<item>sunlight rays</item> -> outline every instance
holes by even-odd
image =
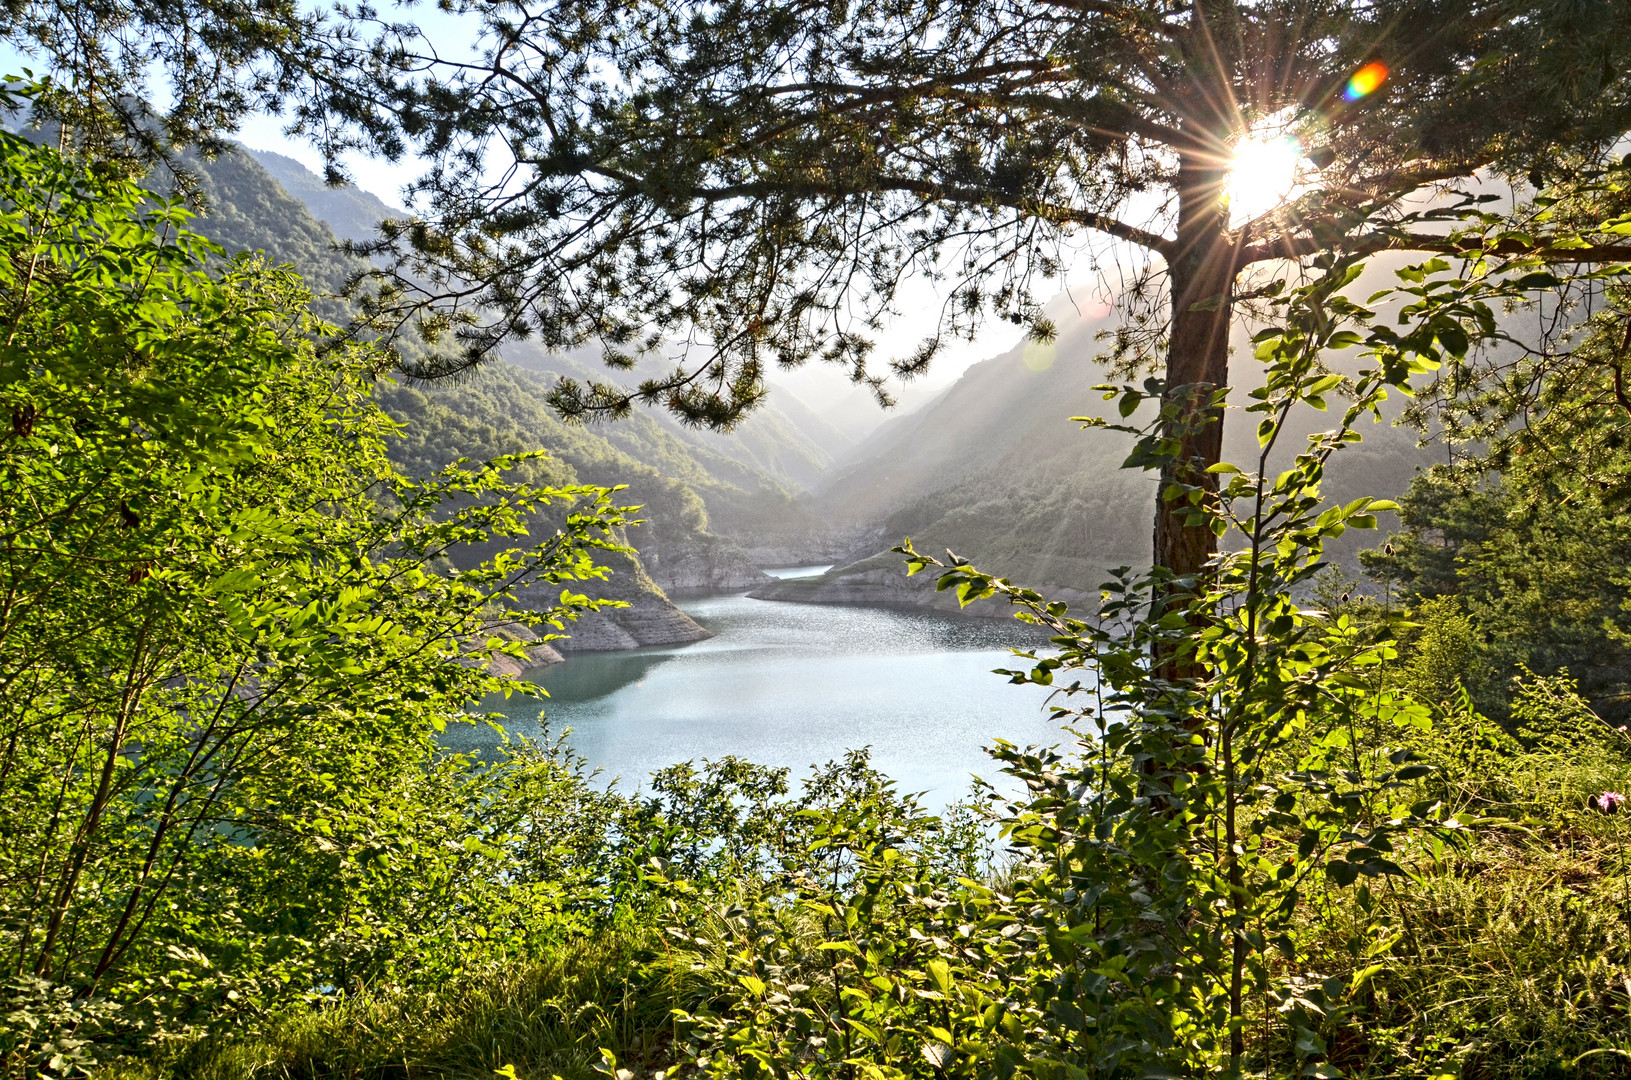
[[[1230,175],[1224,192],[1229,206],[1231,227],[1237,227],[1273,211],[1294,198],[1302,185],[1305,152],[1299,142],[1279,125],[1248,131],[1235,145],[1230,156]]]

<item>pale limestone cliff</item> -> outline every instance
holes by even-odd
[[[652,581],[666,593],[675,593],[747,589],[768,583],[773,579],[752,562],[735,543],[718,537],[696,537],[689,542],[647,547],[640,551],[640,561]]]
[[[606,610],[587,616],[567,626],[567,638],[554,643],[559,652],[567,656],[578,653],[624,650],[659,645],[685,644],[711,637],[709,632],[661,595],[644,594],[627,598],[628,607]]]
[[[639,558],[628,554],[614,554],[604,560],[612,572],[606,580],[578,583],[572,590],[592,597],[620,601],[626,606],[605,608],[566,624],[561,632],[567,636],[550,644],[564,657],[577,653],[615,651],[659,645],[685,644],[711,637],[709,632],[674,605],[647,572]],[[552,607],[559,601],[560,585],[538,584],[516,591],[517,605],[542,611]]]
[[[562,662],[565,657],[549,642],[540,640],[541,635],[536,629],[521,623],[510,623],[494,628],[496,634],[514,641],[526,643],[523,651],[526,658],[525,662],[508,655],[495,655],[487,661],[487,669],[494,674],[516,678],[529,669]]]

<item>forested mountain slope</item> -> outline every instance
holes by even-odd
[[[560,479],[629,484],[628,500],[646,506],[645,523],[630,539],[641,550],[640,567],[623,575],[651,590],[761,586],[761,596],[838,601],[934,601],[925,581],[907,580],[889,547],[908,535],[927,552],[947,547],[993,571],[1079,601],[1091,596],[1107,568],[1148,561],[1152,479],[1120,468],[1129,440],[1112,432],[1084,431],[1070,417],[1102,414],[1099,333],[1111,324],[1102,310],[1084,310],[1062,297],[1049,307],[1062,332],[1054,345],[1022,343],[971,368],[931,404],[884,424],[858,445],[790,396],[777,397],[728,435],[684,428],[662,410],[639,410],[622,421],[586,425],[562,423],[543,403],[556,377],[605,378],[607,373],[590,350],[564,357],[524,343],[510,347],[507,358],[462,381],[382,389],[389,407],[409,423],[403,462],[421,472],[455,458],[545,448]],[[334,233],[357,238],[393,208],[363,191],[329,188],[296,161],[278,155],[238,153],[198,166],[211,209],[202,226],[230,249],[257,249],[299,266],[319,290],[337,290],[357,263],[333,247]],[[1423,458],[1412,433],[1383,425],[1370,430],[1362,452],[1346,454],[1327,486],[1332,497],[1400,493]],[[821,582],[766,583],[756,566],[832,560],[838,568]],[[1244,416],[1231,424],[1226,456],[1243,463],[1256,455]],[[1237,372],[1253,364],[1243,336],[1236,344]],[[313,217],[305,199],[334,217],[338,230]],[[1308,431],[1327,425],[1331,418],[1309,415]],[[1351,564],[1357,541],[1334,554]]]
[[[357,241],[372,238],[381,220],[406,216],[404,210],[386,203],[376,195],[355,186],[331,187],[316,173],[294,158],[266,150],[245,150],[248,156],[275,179],[285,193],[302,203],[312,216],[328,226],[339,239]]]
[[[406,426],[392,453],[410,473],[426,474],[460,457],[483,459],[500,454],[545,450],[548,458],[529,467],[535,480],[563,483],[629,484],[624,501],[645,506],[642,524],[628,537],[642,555],[619,561],[603,594],[628,601],[630,608],[598,614],[576,625],[562,650],[622,648],[695,639],[706,633],[669,603],[663,588],[741,587],[765,580],[737,545],[710,528],[710,513],[735,523],[798,521],[802,515],[789,490],[751,465],[692,444],[645,417],[610,426],[566,425],[542,404],[551,380],[539,373],[497,362],[467,379],[418,387],[382,382],[379,399]],[[260,250],[275,262],[293,264],[319,293],[336,293],[359,263],[335,247],[335,232],[247,152],[234,152],[212,161],[191,161],[208,208],[196,226],[230,251]],[[305,194],[330,192],[327,202],[350,233],[390,207],[360,192],[324,188],[291,159],[273,160],[280,173]],[[325,302],[334,316],[343,313],[343,301]],[[767,458],[776,437],[760,440]]]
[[[770,504],[792,505],[784,491],[760,491],[752,495],[718,482],[705,468],[685,456],[684,447],[653,426],[630,423],[636,434],[614,442],[606,437],[610,430],[563,423],[542,403],[549,381],[538,374],[503,363],[494,363],[467,378],[431,387],[386,385],[379,396],[389,412],[408,420],[399,456],[409,472],[424,472],[444,465],[451,455],[477,459],[544,448],[550,454],[540,466],[553,481],[629,486],[619,501],[641,505],[643,523],[629,538],[638,547],[643,571],[666,589],[744,587],[764,580],[764,574],[747,561],[736,544],[710,531],[710,504],[738,510],[743,517],[755,513],[754,498]]]
[[[817,487],[834,464],[827,445],[841,445],[843,438],[810,413],[795,421],[784,410],[771,406],[755,412],[733,431],[724,433],[684,428],[663,410],[639,409],[620,420],[576,426],[631,457],[693,487],[705,503],[713,529],[758,552],[755,557],[764,566],[807,557],[805,549],[825,542],[825,522],[810,514],[796,496]],[[527,343],[506,350],[514,366],[530,376],[526,383],[540,402],[559,377],[605,379],[610,372],[594,356],[549,354]]]
[[[831,464],[830,454],[804,427],[811,426],[821,439],[843,438],[812,416],[798,425],[773,408],[724,437],[690,431],[653,414],[640,413],[622,422],[577,427],[579,447],[598,439],[665,475],[704,488],[709,510],[729,528],[749,528],[759,522],[782,522],[799,514],[790,504],[791,491],[813,486]],[[294,263],[320,291],[337,291],[359,263],[334,247],[334,239],[364,237],[371,221],[397,211],[371,195],[352,188],[330,189],[297,161],[275,154],[242,150],[209,162],[194,162],[210,210],[200,224],[230,250],[263,250],[276,261]],[[524,343],[510,351],[513,364],[535,376],[504,376],[517,392],[542,397],[553,380],[538,375],[603,376],[605,371],[591,356],[557,356]],[[312,216],[307,199],[332,211],[340,221],[338,227]],[[421,387],[429,401],[454,392],[455,382]],[[538,429],[540,438],[564,439],[565,426],[557,423]],[[545,411],[526,409],[530,416],[543,417]]]
[[[917,412],[889,422],[867,439],[809,501],[816,515],[859,532],[858,541],[823,580],[771,583],[755,595],[829,601],[895,600],[953,605],[950,596],[932,593],[932,580],[905,579],[890,548],[907,535],[928,554],[949,548],[987,570],[1077,601],[1093,597],[1108,568],[1142,564],[1149,561],[1154,475],[1122,468],[1132,437],[1102,430],[1083,430],[1072,416],[1112,416],[1096,386],[1107,381],[1099,333],[1113,325],[1107,315],[1080,309],[1062,297],[1049,307],[1061,331],[1054,345],[1021,342],[997,357],[975,364],[939,399]],[[1366,426],[1364,447],[1340,456],[1325,484],[1327,498],[1344,502],[1360,495],[1401,495],[1426,457],[1414,431],[1385,423]],[[1224,458],[1253,468],[1257,455],[1253,419],[1238,411],[1230,414]],[[1244,329],[1235,340],[1234,377],[1243,383],[1252,376],[1251,347]],[[1355,535],[1332,547],[1330,555],[1353,571],[1363,539]],[[1301,430],[1323,430],[1336,422],[1336,415],[1308,410]],[[1300,446],[1278,446],[1274,462],[1287,461]],[[1237,391],[1237,407],[1248,400]]]
[[[594,427],[593,432],[646,464],[677,477],[707,476],[707,484],[734,488],[755,503],[759,494],[768,495],[768,512],[747,511],[722,490],[707,499],[720,529],[760,535],[769,524],[786,523],[790,512],[804,534],[813,523],[799,519],[777,488],[803,492],[817,487],[831,468],[836,454],[853,449],[854,442],[793,398],[778,397],[730,434],[702,432],[682,427],[661,411],[645,414],[669,437],[655,436],[649,423],[625,422]],[[224,191],[228,202],[255,201],[275,212],[261,219],[274,222],[290,201],[256,189],[266,186],[249,166],[259,164],[294,202],[302,203],[316,218],[342,240],[366,239],[380,220],[407,213],[356,187],[330,188],[318,175],[291,157],[254,149],[223,167],[212,163],[210,172],[218,175],[217,185],[233,184],[234,190]],[[604,379],[608,373],[590,349],[571,356],[553,355],[524,341],[506,350],[506,356],[515,366],[546,375]],[[315,259],[311,242],[299,243],[300,264],[345,263],[345,256],[328,250],[324,239],[325,255]],[[551,381],[525,381],[529,394]],[[341,277],[326,267],[325,283]],[[312,222],[306,221],[290,233],[292,238]],[[253,229],[237,229],[247,240]]]

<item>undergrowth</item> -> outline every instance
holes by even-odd
[[[1631,759],[1600,740],[1567,753],[1510,745],[1502,768],[1439,794],[1485,811],[1449,840],[1428,840],[1402,856],[1409,882],[1369,881],[1312,895],[1300,913],[1307,962],[1293,980],[1311,988],[1330,978],[1349,985],[1382,935],[1388,939],[1387,961],[1345,1005],[1351,1011],[1322,1031],[1326,1074],[1362,1078],[1447,1075],[1469,1080],[1631,1077],[1631,814],[1603,814],[1582,794],[1631,787]],[[605,1074],[603,1048],[636,1077],[675,1065],[673,1009],[699,1010],[739,992],[736,973],[744,942],[723,912],[735,911],[728,891],[695,900],[686,937],[705,943],[678,954],[656,925],[622,926],[564,941],[535,957],[474,971],[432,991],[380,987],[286,1017],[259,1036],[219,1038],[187,1048],[166,1062],[126,1063],[102,1073],[113,1080],[386,1080],[427,1077],[485,1080],[511,1067],[520,1078],[588,1080]],[[1281,1003],[1259,1003],[1251,1042],[1272,1061],[1294,1061]],[[800,968],[819,958],[820,929],[796,920],[791,932],[806,950]],[[1448,723],[1437,750],[1446,761],[1455,752]],[[1267,1075],[1294,1075],[1271,1064]],[[991,879],[1004,892],[1007,873]]]
[[[592,1080],[604,1046],[628,1061],[655,1066],[665,1058],[673,989],[658,969],[644,962],[656,938],[650,931],[625,928],[565,942],[535,958],[493,966],[463,976],[433,990],[407,991],[381,987],[284,1018],[263,1035],[251,1038],[223,1037],[192,1046],[167,1063],[122,1064],[104,1074],[119,1080],[327,1080],[345,1078],[447,1077],[488,1080],[508,1065],[520,1076]]]

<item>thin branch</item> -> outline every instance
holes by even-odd
[[[1360,254],[1373,254],[1387,251],[1414,252],[1471,257],[1531,258],[1548,263],[1596,263],[1631,262],[1631,244],[1594,244],[1576,247],[1557,247],[1529,244],[1517,239],[1503,239],[1490,246],[1477,238],[1415,233],[1378,233],[1360,240],[1347,249]],[[1261,261],[1299,258],[1314,254],[1329,247],[1329,242],[1307,235],[1278,239],[1242,248],[1236,259],[1237,270]]]

